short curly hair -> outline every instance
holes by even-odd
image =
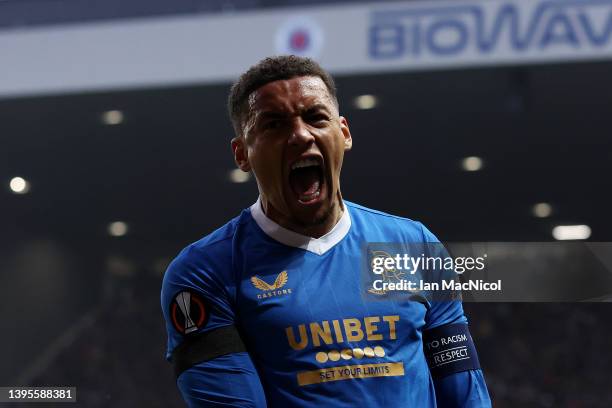
[[[241,136],[242,132],[242,125],[248,114],[248,106],[247,102],[251,93],[268,83],[279,80],[284,80],[302,76],[316,76],[320,77],[326,86],[332,99],[337,106],[338,104],[336,90],[334,81],[330,74],[325,71],[319,64],[312,59],[293,55],[285,55],[281,56],[267,57],[248,69],[233,85],[230,92],[228,100],[228,109],[230,118],[235,132],[237,136]]]

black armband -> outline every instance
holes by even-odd
[[[246,348],[235,325],[229,325],[205,332],[186,337],[184,341],[173,350],[171,361],[173,364],[176,378],[184,371],[202,362],[208,361],[220,356],[232,353],[245,352]]]
[[[433,378],[441,378],[451,374],[481,368],[472,338],[469,332],[467,324],[451,324],[437,327],[423,332],[423,342],[424,352]]]

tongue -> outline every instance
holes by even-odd
[[[291,171],[289,179],[292,190],[298,195],[298,197],[311,195],[315,193],[319,190],[321,177],[319,168],[314,166],[301,168]]]

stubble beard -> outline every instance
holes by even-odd
[[[308,221],[306,221],[299,219],[295,220],[296,225],[303,228],[310,228],[320,226],[324,224],[329,221],[329,219],[333,216],[334,208],[335,204],[332,204],[322,215],[314,218]]]

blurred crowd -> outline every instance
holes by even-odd
[[[77,386],[77,405],[90,408],[105,407],[178,407],[185,406],[176,388],[171,365],[164,359],[166,336],[159,300],[161,281],[158,275],[143,272],[132,276],[110,275],[104,289],[103,305],[97,310],[93,323],[80,333],[73,344],[63,350],[41,375],[31,381],[31,385],[64,386]]]
[[[464,307],[470,321],[471,331],[475,340],[488,385],[496,407],[612,407],[612,397],[610,369],[612,365],[610,348],[612,335],[612,327],[609,323],[609,317],[612,311],[612,303],[466,303]]]

